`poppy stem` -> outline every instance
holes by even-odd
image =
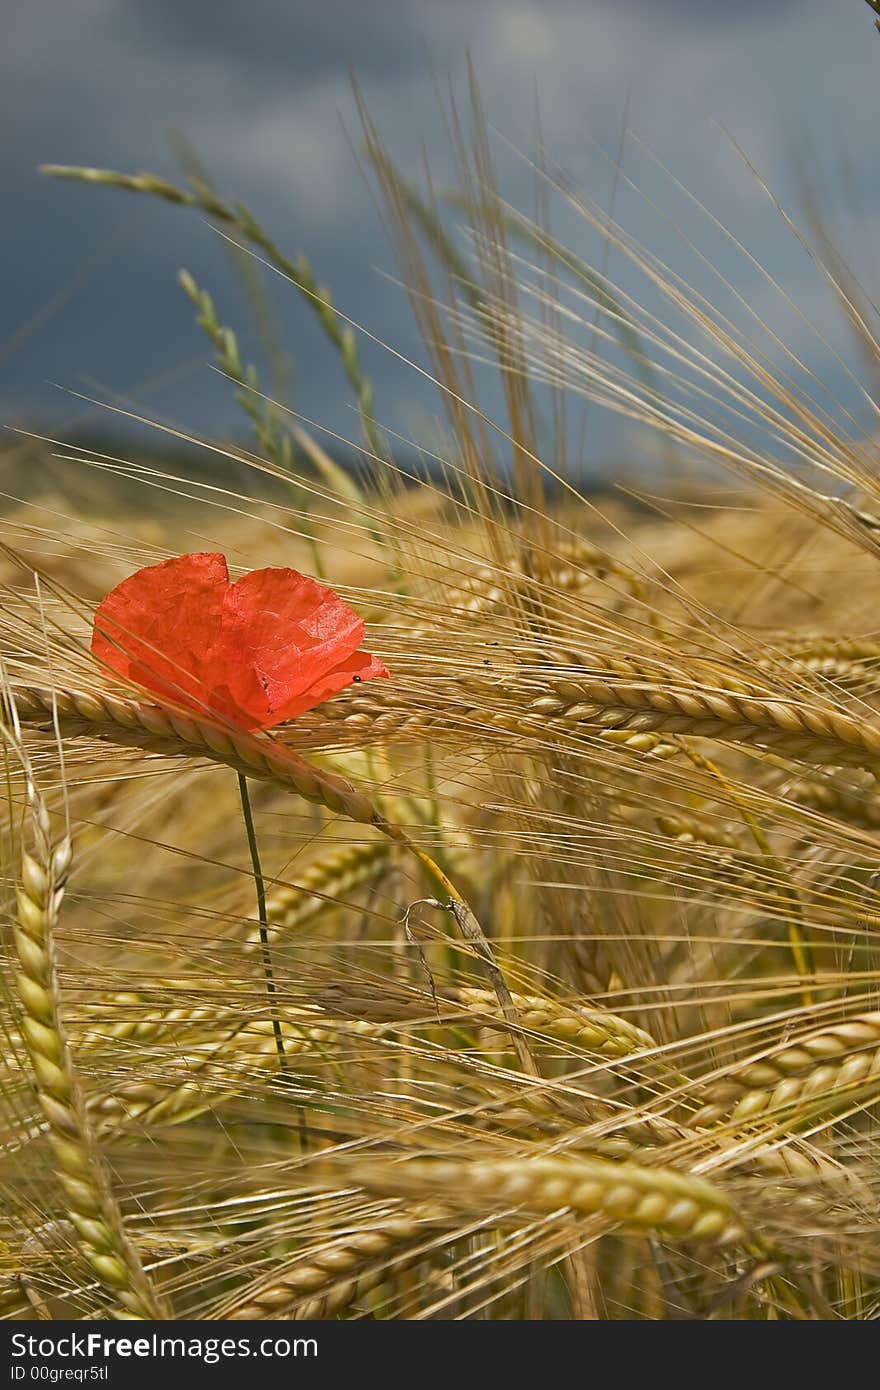
[[[281,1072],[287,1072],[287,1065],[280,1020],[278,1015],[276,998],[277,994],[272,964],[268,927],[268,918],[265,888],[259,855],[246,777],[239,773],[238,781],[243,814],[251,858],[257,898],[259,921],[259,934],[266,987],[272,1006],[272,1026]]]

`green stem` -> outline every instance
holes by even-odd
[[[259,921],[259,933],[266,986],[272,1007],[272,1025],[281,1072],[287,1072],[287,1066],[280,1020],[275,1006],[277,993],[273,972],[268,930],[268,919],[266,897],[246,777],[238,773],[238,782],[244,820],[250,852],[257,897]]]

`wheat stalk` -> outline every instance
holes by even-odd
[[[489,709],[473,703],[456,710],[454,719],[445,711],[412,711],[408,706],[393,707],[394,697],[359,696],[325,705],[319,717],[303,716],[293,728],[293,737],[308,743],[310,730],[346,730],[361,742],[406,737],[430,737],[444,730],[457,739],[465,738],[468,725],[485,735],[495,729],[534,736],[550,727],[561,731],[582,728],[603,738],[635,740],[656,733],[690,735],[759,747],[814,762],[874,767],[880,762],[880,729],[838,711],[807,706],[788,699],[697,689],[631,686],[618,682],[563,679],[543,681],[546,693],[525,701],[518,709]],[[192,753],[224,763],[248,775],[274,782],[357,822],[375,825],[398,840],[403,832],[390,828],[370,801],[342,779],[307,765],[290,746],[106,692],[44,691],[30,685],[15,690],[23,722],[44,723],[55,700],[68,731],[165,754]],[[498,693],[498,687],[486,685],[486,694]]]
[[[81,731],[119,743],[166,754],[194,753],[228,765],[244,776],[252,776],[289,789],[304,799],[359,823],[371,825],[417,859],[430,881],[443,892],[445,901],[433,904],[451,911],[463,936],[470,944],[492,984],[502,1010],[513,1030],[513,1040],[523,1069],[533,1077],[539,1073],[517,1022],[515,1008],[491,947],[473,912],[443,869],[397,825],[391,824],[373,802],[341,777],[314,767],[282,744],[155,705],[146,705],[105,692],[90,693],[55,690],[51,694],[24,686],[16,691],[22,721],[40,722],[53,711],[60,720],[75,720]]]
[[[513,997],[521,1026],[536,1034],[548,1037],[605,1057],[623,1057],[635,1052],[655,1050],[657,1044],[648,1033],[609,1011],[575,1005],[567,1002],[538,996],[526,996],[516,993]],[[487,990],[465,987],[440,997],[452,999],[495,1028],[504,1021],[488,1014],[494,998]]]
[[[313,747],[445,737],[451,743],[465,744],[503,734],[535,738],[550,734],[583,734],[639,750],[642,739],[647,752],[656,747],[657,736],[687,735],[763,749],[812,763],[875,768],[880,762],[880,729],[835,709],[811,706],[787,696],[769,697],[764,693],[742,693],[670,682],[659,684],[640,679],[625,682],[595,678],[552,677],[547,670],[528,672],[529,684],[519,688],[517,702],[509,700],[510,680],[502,687],[468,677],[456,694],[454,718],[449,711],[449,691],[446,704],[415,711],[391,692],[381,695],[362,694],[330,704],[317,715],[304,715],[290,735],[300,746]],[[533,693],[536,681],[543,687],[543,693]],[[483,699],[474,698],[479,687]]]
[[[168,1062],[165,1078],[144,1077],[117,1085],[109,1092],[91,1097],[88,1105],[108,1133],[122,1121],[144,1125],[179,1125],[231,1099],[253,1075],[254,1069],[272,1070],[274,1054],[271,1020],[256,1020],[235,1028],[233,1010],[197,1011],[173,1010],[120,1026],[125,1030],[113,1036],[146,1042],[169,1030],[176,1049]],[[394,1023],[363,1019],[341,1019],[313,1010],[278,1009],[287,1056],[333,1058],[352,1040],[380,1043],[406,1017],[426,1026],[475,1023],[495,1029],[509,1028],[508,1021],[494,1010],[495,992],[466,987],[438,993],[438,1015],[416,1002],[406,1005],[397,1000],[391,1007]],[[534,1048],[556,1041],[596,1058],[614,1060],[657,1050],[652,1037],[623,1018],[603,1010],[580,1007],[549,999],[513,994],[521,1028],[525,1029]],[[200,1049],[198,1035],[179,1036],[181,1022],[197,1026],[214,1025]],[[524,1103],[545,1111],[549,1104],[539,1096],[524,1097]],[[649,1127],[644,1132],[656,1140],[657,1130]],[[218,1039],[218,1027],[226,1029]]]
[[[292,1008],[278,1005],[286,1036],[325,1045],[333,1039],[335,1029],[342,1038],[355,1033],[367,1037],[380,1037],[389,1026],[409,1020],[428,1027],[474,1023],[494,1029],[507,1028],[507,1021],[498,1012],[494,992],[470,986],[437,989],[437,1005],[391,991],[362,997],[350,986],[328,987],[318,992],[320,1007]],[[612,1011],[546,996],[529,996],[515,992],[512,996],[518,1014],[519,1026],[535,1035],[535,1044],[543,1039],[563,1042],[592,1055],[614,1058],[656,1049],[657,1044],[650,1034]],[[105,1029],[91,1029],[77,1035],[78,1046],[96,1048],[109,1042],[130,1041],[145,1044],[167,1034],[169,1045],[216,1036],[218,1029],[229,1027],[239,1015],[234,1005],[218,1006],[205,1005],[189,1008],[151,1009]],[[90,1007],[100,1017],[115,1005],[143,1009],[144,998],[132,993],[113,995]],[[228,1046],[247,1048],[267,1024],[261,1019],[244,1024],[228,1040]]]
[[[115,1085],[111,1091],[90,1096],[89,1109],[98,1118],[103,1130],[116,1129],[121,1121],[138,1122],[139,1126],[179,1125],[233,1098],[245,1088],[257,1070],[273,1070],[277,1059],[273,1020],[255,1020],[242,1026],[231,1025],[218,1041],[215,1029],[198,1051],[198,1039],[187,1039],[188,1052],[177,1050],[163,1063],[164,1079],[145,1077]],[[380,1033],[375,1024],[363,1023],[314,1023],[314,1015],[303,1014],[301,1022],[283,1019],[281,1027],[286,1056],[326,1056],[347,1037],[375,1037]]]
[[[72,856],[69,837],[53,840],[48,811],[35,783],[26,755],[6,728],[1,730],[5,744],[20,758],[26,774],[34,852],[23,851],[17,917],[12,934],[19,965],[15,980],[23,1012],[22,1031],[34,1070],[38,1099],[47,1121],[48,1136],[57,1164],[56,1177],[65,1195],[69,1218],[76,1232],[83,1255],[124,1312],[118,1315],[146,1320],[168,1316],[127,1234],[112,1188],[109,1172],[97,1145],[61,1017],[54,937]]]
[[[834,1096],[877,1083],[880,1076],[880,1013],[869,1013],[856,1016],[838,1025],[808,1034],[793,1044],[768,1053],[760,1059],[730,1070],[724,1079],[707,1086],[704,1092],[706,1103],[691,1119],[695,1126],[706,1127],[723,1121],[732,1124],[744,1123],[779,1110]]]
[[[391,1215],[376,1229],[358,1231],[312,1252],[288,1270],[274,1271],[270,1279],[255,1282],[223,1315],[230,1320],[324,1320],[349,1307],[365,1294],[424,1257],[424,1239],[438,1223],[437,1215],[416,1215]]]
[[[210,187],[200,180],[194,180],[192,191],[181,189],[161,177],[146,173],[131,175],[109,170],[45,164],[40,172],[52,177],[117,188],[158,198],[166,202],[199,210],[216,221],[231,227],[265,255],[268,261],[302,293],[314,312],[323,331],[335,349],[357,399],[365,438],[371,453],[376,457],[382,457],[381,445],[374,418],[374,398],[371,384],[361,369],[355,334],[336,312],[329,289],[317,281],[305,256],[292,261],[284,254],[243,203],[225,203]]]
[[[600,1216],[628,1231],[650,1230],[682,1241],[703,1240],[722,1247],[742,1243],[745,1235],[728,1198],[711,1183],[694,1175],[627,1162],[619,1163],[596,1158],[557,1158],[540,1156],[507,1160],[412,1158],[395,1164],[355,1160],[338,1165],[346,1180],[389,1196],[438,1201],[455,1209],[500,1212],[514,1207],[532,1213],[563,1212]]]

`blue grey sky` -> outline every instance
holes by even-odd
[[[780,279],[806,312],[822,318],[828,307],[819,279],[729,145],[729,130],[790,210],[797,212],[805,174],[815,186],[827,216],[869,284],[880,221],[876,144],[880,98],[880,39],[862,0],[388,0],[13,0],[5,12],[0,82],[6,113],[2,146],[4,295],[0,307],[0,415],[5,423],[56,429],[76,422],[84,408],[56,385],[120,403],[214,436],[240,429],[228,384],[209,369],[210,355],[174,278],[184,266],[214,293],[222,319],[246,328],[246,310],[217,233],[188,212],[118,193],[40,179],[35,168],[45,160],[177,174],[167,136],[176,127],[194,143],[220,188],[250,203],[285,250],[306,253],[344,312],[404,353],[420,353],[404,297],[387,278],[394,264],[353,147],[359,134],[348,70],[355,71],[373,115],[402,168],[416,171],[425,151],[440,184],[451,170],[436,90],[450,84],[463,98],[468,54],[477,73],[488,119],[519,150],[531,150],[536,100],[546,147],[567,179],[601,201],[609,196],[609,169],[595,146],[615,151],[627,100],[629,126]],[[272,287],[296,371],[295,403],[305,414],[346,435],[358,434],[345,383],[294,291],[275,278]],[[367,342],[363,356],[376,385],[378,417],[394,428],[424,435],[438,406],[423,384],[394,357]],[[709,228],[632,140],[623,167],[670,215],[708,236]],[[675,237],[661,216],[624,188],[617,208],[630,230],[655,249],[674,255]],[[727,245],[709,238],[706,247],[747,296],[763,303],[768,287]],[[505,194],[529,209],[533,190],[526,164],[498,141],[498,165]],[[795,315],[785,327],[808,357],[819,350]],[[562,229],[585,254],[596,254],[586,235],[562,214]],[[608,426],[596,447],[611,455],[624,445]],[[846,343],[836,324],[826,329],[834,346]],[[245,349],[258,356],[253,333],[243,332]]]

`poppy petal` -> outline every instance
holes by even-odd
[[[114,588],[101,602],[96,612],[91,648],[94,655],[119,674],[169,700],[204,711],[206,704],[205,669],[220,638],[224,596],[229,586],[228,570],[222,553],[198,553],[174,558],[139,570]]]
[[[167,700],[202,713],[210,711],[244,728],[269,728],[320,703],[354,682],[389,675],[381,661],[358,649],[364,633],[363,621],[334,591],[291,569],[263,569],[232,583],[222,554],[197,552],[139,570],[111,591],[97,608],[92,643],[93,654],[116,672]]]
[[[273,723],[289,720],[324,702],[356,681],[363,682],[376,678],[386,678],[390,675],[383,663],[369,653],[358,651],[349,656],[338,666],[324,675],[304,694],[292,697],[281,704],[276,704],[272,718]]]
[[[308,694],[313,687],[349,657],[354,656],[365,632],[360,617],[333,591],[294,570],[269,568],[248,574],[228,589],[224,604],[222,650],[218,652],[217,686],[224,685],[235,704],[263,727],[287,716],[278,713]]]

